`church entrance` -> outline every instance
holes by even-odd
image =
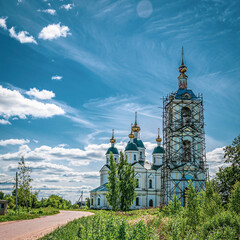
[[[151,198],[149,201],[149,207],[153,207],[153,200]]]

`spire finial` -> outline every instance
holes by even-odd
[[[159,136],[160,128],[158,128],[158,129],[158,137],[161,137]]]
[[[184,59],[183,61],[184,51],[184,47],[182,45],[182,65],[184,65]]]
[[[133,126],[132,127],[132,131],[135,132],[139,132],[140,130],[140,128],[137,123],[137,112],[135,112],[135,122]]]
[[[160,136],[160,128],[158,128],[158,136],[156,140],[158,144],[160,144],[162,140]]]
[[[135,124],[137,124],[137,112],[135,112]]]
[[[134,138],[134,134],[132,132],[132,128],[133,124],[131,122],[131,131],[129,135],[129,138],[132,139]]]
[[[114,145],[114,144],[116,141],[114,137],[114,129],[112,129],[112,138],[110,139],[110,143]]]

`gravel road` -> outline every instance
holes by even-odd
[[[57,228],[58,227],[64,225],[73,220],[76,219],[86,216],[88,216],[94,214],[89,212],[71,211],[60,211],[60,213],[55,215],[49,216],[43,216],[39,218],[28,220],[24,220],[0,223],[0,239],[3,240],[34,240],[39,238],[51,232]]]

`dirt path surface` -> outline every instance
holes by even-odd
[[[56,229],[56,228],[66,224],[71,221],[82,217],[91,215],[94,214],[89,212],[71,211],[60,211],[60,213],[55,215],[49,216],[44,216],[39,218],[28,220],[23,220],[11,222],[6,222],[0,223],[0,239],[3,240],[34,240],[39,238],[51,232]]]

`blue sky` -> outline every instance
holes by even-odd
[[[61,195],[75,202],[82,189],[87,197],[89,190],[99,185],[98,171],[105,162],[104,154],[109,145],[109,138],[114,127],[119,149],[124,149],[131,124],[134,120],[134,112],[137,111],[139,123],[142,129],[141,137],[146,143],[148,153],[147,158],[151,162],[151,152],[154,146],[158,127],[162,126],[161,109],[163,96],[177,90],[178,67],[181,61],[181,46],[185,49],[185,62],[188,68],[188,87],[196,93],[203,93],[204,100],[206,141],[207,155],[212,176],[222,164],[223,147],[230,144],[239,133],[240,77],[240,5],[239,1],[205,0],[200,1],[188,0],[175,1],[151,0],[123,0],[119,1],[101,0],[96,1],[62,0],[0,0],[0,158],[1,162],[0,173],[0,181],[6,181],[1,187],[6,193],[12,189],[12,181],[19,158],[23,155],[33,170],[33,187],[40,190],[40,196],[45,197],[53,193]]]

